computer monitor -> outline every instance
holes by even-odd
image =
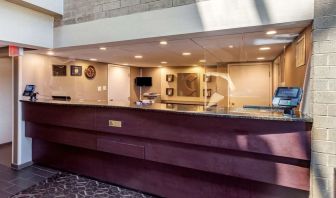
[[[34,92],[36,87],[34,86],[36,85],[26,85],[25,89],[23,93],[23,96],[32,96]]]
[[[302,89],[298,87],[278,87],[274,95],[272,103],[274,107],[295,107],[299,106],[300,103],[302,98]]]

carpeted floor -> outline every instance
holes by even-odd
[[[97,197],[101,198],[105,197],[118,198],[154,198],[154,196],[146,194],[132,190],[108,184],[83,177],[67,173],[60,173],[44,181],[21,192],[11,197],[16,198],[30,197],[39,198],[54,198],[59,197],[70,198],[74,197],[75,198],[88,198]]]

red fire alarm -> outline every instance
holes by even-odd
[[[11,57],[22,56],[24,51],[23,48],[18,47],[16,46],[10,45],[8,48],[10,58]]]

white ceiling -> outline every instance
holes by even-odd
[[[146,42],[134,44],[114,45],[109,44],[103,45],[99,45],[106,47],[106,51],[99,50],[98,46],[89,46],[72,49],[54,49],[55,56],[65,57],[73,59],[81,59],[88,60],[92,58],[98,59],[98,61],[103,62],[122,65],[127,64],[132,66],[151,67],[155,67],[160,65],[165,66],[183,66],[200,65],[200,60],[206,59],[206,65],[213,65],[222,62],[236,62],[257,61],[257,57],[263,57],[267,60],[274,60],[279,55],[286,45],[292,41],[282,38],[287,38],[291,35],[296,35],[304,29],[302,26],[294,27],[283,29],[277,29],[277,35],[266,35],[264,30],[250,33],[243,33],[231,35],[210,36],[202,37],[194,37],[188,38],[168,40],[168,45],[160,45],[158,41],[152,42]],[[260,51],[259,48],[266,46],[272,48],[267,51]],[[46,54],[47,50],[38,50],[32,53]],[[192,56],[182,56],[182,52],[190,52]],[[134,55],[142,55],[143,59],[135,59]],[[168,64],[161,64],[162,60],[168,62]],[[233,48],[228,47],[233,44]]]

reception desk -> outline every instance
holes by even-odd
[[[303,197],[308,197],[310,164],[310,137],[312,122],[310,118],[298,114],[296,117],[285,117],[280,112],[257,110],[231,109],[214,107],[210,108],[205,108],[201,106],[170,104],[155,104],[148,106],[137,106],[132,104],[88,102],[63,102],[48,100],[39,100],[38,102],[22,101],[26,136],[33,138],[33,159],[34,163],[95,178],[101,180],[164,197]]]

